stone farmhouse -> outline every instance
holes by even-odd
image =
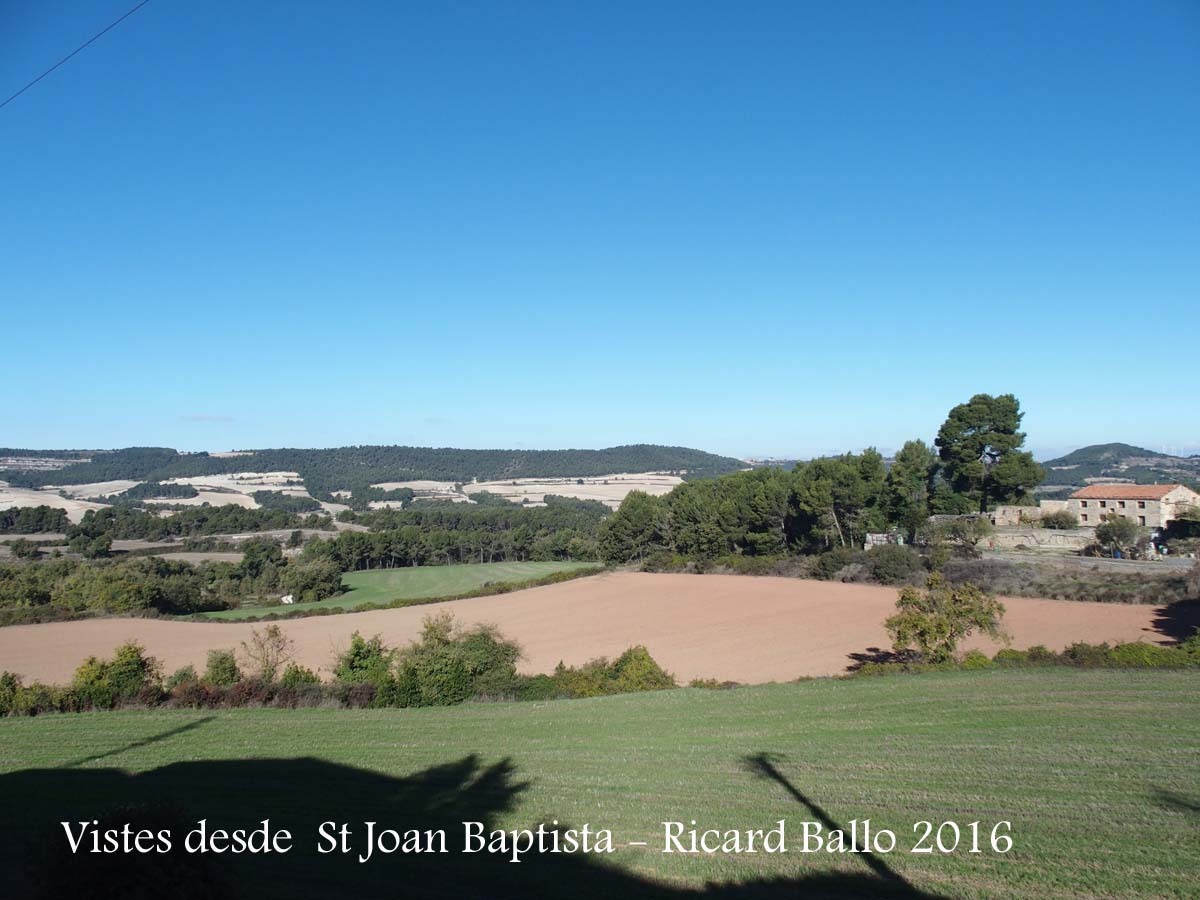
[[[1091,484],[1073,493],[1067,502],[1067,507],[1078,519],[1081,527],[1093,528],[1110,515],[1118,515],[1133,519],[1138,525],[1150,528],[1160,528],[1177,518],[1184,509],[1190,507],[1200,508],[1200,494],[1182,484],[1156,484],[1144,485],[1124,483]]]

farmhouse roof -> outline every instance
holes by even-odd
[[[1121,483],[1114,484],[1092,484],[1071,494],[1072,499],[1114,499],[1137,500],[1161,500],[1169,493],[1183,485],[1175,484],[1162,484],[1144,485]]]

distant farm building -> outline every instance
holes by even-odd
[[[1188,507],[1200,507],[1200,494],[1181,484],[1144,485],[1121,483],[1091,484],[1073,493],[1068,502],[1068,509],[1077,516],[1081,527],[1095,527],[1111,514],[1133,519],[1140,526],[1160,529],[1176,518]]]

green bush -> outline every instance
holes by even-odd
[[[680,572],[686,570],[689,566],[690,562],[688,558],[680,554],[665,550],[659,550],[653,552],[646,557],[642,567],[643,572]]]
[[[219,687],[226,687],[235,684],[241,680],[241,673],[239,669],[234,651],[230,649],[218,649],[208,651],[205,674],[203,679],[206,684]]]
[[[1084,642],[1076,642],[1070,646],[1059,655],[1067,664],[1086,668],[1103,667],[1109,664],[1111,649],[1107,643],[1095,645]]]
[[[13,672],[5,671],[0,674],[0,716],[8,715],[13,712],[16,696],[22,686],[21,678]]]
[[[139,644],[131,642],[118,647],[113,658],[108,664],[108,678],[118,702],[127,702],[136,699],[144,699],[143,695],[150,691],[157,691],[161,684],[161,666],[155,658],[148,656]]]
[[[516,699],[524,701],[541,701],[558,699],[562,696],[558,685],[553,676],[545,674],[534,675],[518,678],[515,693]]]
[[[370,683],[380,687],[392,678],[391,671],[396,655],[396,651],[386,646],[379,635],[365,640],[357,630],[352,636],[350,646],[336,658],[334,668],[335,679],[347,683]]]
[[[852,673],[856,676],[879,676],[901,674],[922,674],[934,672],[952,671],[958,668],[958,664],[954,660],[924,661],[912,659],[896,662],[868,662],[863,664]]]
[[[1043,515],[1038,521],[1041,527],[1047,529],[1055,529],[1059,530],[1074,529],[1079,528],[1079,522],[1076,516],[1068,510],[1060,510]]]
[[[553,680],[559,689],[559,695],[564,697],[579,698],[602,696],[609,692],[608,687],[609,680],[608,673],[609,664],[607,658],[600,658],[588,662],[579,667],[567,667],[561,660],[552,675]]]
[[[704,679],[696,678],[689,682],[688,687],[705,690],[724,690],[733,688],[739,686],[738,682],[730,681],[721,681],[712,678]]]
[[[993,662],[997,665],[1003,667],[1022,667],[1030,664],[1028,651],[1024,651],[1011,648],[1003,648],[997,652],[993,658]]]
[[[146,655],[142,646],[131,642],[118,647],[111,662],[90,657],[76,670],[72,683],[72,691],[83,708],[110,709],[118,705],[134,702],[156,702],[159,693],[160,669],[157,660]]]
[[[810,573],[813,577],[823,580],[832,580],[838,577],[839,573],[846,567],[863,561],[865,554],[861,551],[848,547],[838,547],[814,557],[810,562]]]
[[[1109,662],[1117,666],[1139,668],[1176,668],[1192,664],[1189,654],[1180,647],[1171,647],[1143,642],[1117,644],[1109,653]]]
[[[747,575],[766,576],[778,574],[788,557],[781,555],[767,555],[761,556],[730,554],[715,559],[715,566],[730,569],[734,574]]]
[[[666,689],[677,687],[674,677],[661,668],[649,653],[646,647],[639,645],[625,651],[613,664],[613,685],[616,693],[640,692]]]
[[[72,691],[55,688],[39,683],[29,685],[18,688],[13,699],[11,714],[32,716],[50,712],[60,712],[75,711],[80,707]]]
[[[1196,664],[1200,664],[1200,626],[1193,635],[1184,641],[1179,645],[1179,649],[1186,655]]]
[[[559,689],[559,696],[580,698],[603,696],[613,694],[657,690],[676,687],[675,678],[657,664],[644,646],[635,646],[626,651],[617,660],[610,662],[605,658],[598,658],[578,667],[567,667],[561,661],[552,676]]]
[[[75,671],[72,682],[72,690],[84,706],[99,709],[110,709],[116,704],[116,695],[107,677],[107,667],[104,661],[92,656],[87,659]]]
[[[976,670],[990,668],[994,666],[993,662],[984,652],[977,650],[971,650],[965,654],[959,664],[961,669],[968,670]]]
[[[313,685],[317,685],[321,683],[319,676],[311,670],[291,662],[284,670],[279,680],[280,687],[286,689],[294,689]]]
[[[1058,655],[1043,645],[1035,645],[1025,650],[1028,662],[1036,664],[1052,663],[1058,661]]]
[[[172,693],[179,685],[199,681],[198,676],[193,666],[189,664],[178,669],[167,678],[164,683],[164,690],[168,693]]]
[[[480,625],[468,630],[457,629],[451,614],[429,617],[425,620],[421,638],[400,653],[400,685],[407,700],[415,695],[420,706],[456,704],[475,696],[512,696],[516,690],[516,663],[520,656],[520,649],[515,643],[504,640],[494,626]]]
[[[872,577],[881,584],[890,585],[910,583],[916,575],[925,573],[924,563],[920,555],[910,547],[892,544],[873,548],[866,553],[867,567]]]

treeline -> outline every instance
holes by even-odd
[[[788,553],[817,553],[834,548],[861,547],[869,533],[897,532],[911,543],[928,525],[931,514],[964,514],[1002,502],[1025,501],[1044,475],[1029,453],[1020,449],[1025,435],[1018,430],[1022,416],[1015,396],[978,395],[951,410],[932,448],[919,439],[906,442],[889,467],[875,449],[800,462],[790,471],[768,466],[678,486],[662,498],[632,491],[600,531],[602,557],[611,562],[645,561],[652,554],[673,554],[691,560],[711,560],[726,556],[769,556]],[[954,535],[960,543],[978,542],[980,534],[965,533]]]
[[[112,495],[109,499],[115,501],[129,501],[151,499],[188,499],[196,497],[199,493],[195,487],[189,484],[169,484],[157,482],[144,482],[118,494]]]
[[[241,563],[207,562],[196,566],[162,557],[145,556],[85,561],[68,558],[53,558],[34,564],[0,564],[0,625],[53,621],[99,615],[183,615],[236,607],[248,600],[273,599],[284,593],[293,594],[300,603],[322,600],[341,592],[341,570],[330,558],[286,559],[276,541],[252,538],[238,546],[244,552]]]
[[[370,532],[347,531],[330,540],[314,539],[304,546],[304,558],[326,557],[334,560],[345,570],[386,568],[457,563],[540,560],[595,560],[599,558],[598,531],[609,510],[600,502],[548,496],[544,507],[525,508],[506,502],[502,505],[434,504],[403,510],[380,510],[367,513],[341,513],[339,519],[368,525]]]
[[[364,490],[374,483],[425,479],[466,483],[473,479],[494,480],[534,477],[596,476],[620,472],[670,471],[685,472],[688,479],[732,472],[742,467],[741,461],[687,448],[640,444],[596,450],[474,450],[396,446],[358,446],[324,449],[257,449],[251,456],[217,457],[203,453],[182,455],[168,448],[132,448],[91,453],[91,460],[54,471],[2,471],[0,478],[20,487],[39,487],[49,484],[77,484],[118,479],[151,480],[252,471],[297,471],[312,494],[327,501],[335,490]]]
[[[320,503],[310,497],[287,494],[280,491],[266,490],[254,491],[252,497],[263,509],[280,511],[299,514],[305,513],[318,512],[322,509]]]
[[[799,463],[792,472],[766,467],[679,486],[663,497],[631,491],[615,514],[603,523],[599,536],[603,559],[613,563],[645,561],[657,554],[673,554],[691,560],[712,560],[729,556],[777,556],[783,554],[815,554],[837,548],[862,548],[867,534],[898,530],[909,542],[927,526],[937,488],[930,492],[927,481],[932,452],[920,442],[909,442],[889,471],[875,450]]]
[[[42,505],[35,507],[25,507],[0,510],[0,534],[36,534],[65,532],[70,522],[65,510]]]
[[[83,538],[90,540],[103,536],[113,540],[164,540],[170,538],[200,537],[217,534],[255,532],[287,529],[328,527],[331,523],[330,517],[313,515],[303,518],[295,513],[281,510],[247,508],[234,505],[186,507],[168,515],[160,515],[133,507],[119,506],[88,510],[79,524],[65,528],[68,543]]]

